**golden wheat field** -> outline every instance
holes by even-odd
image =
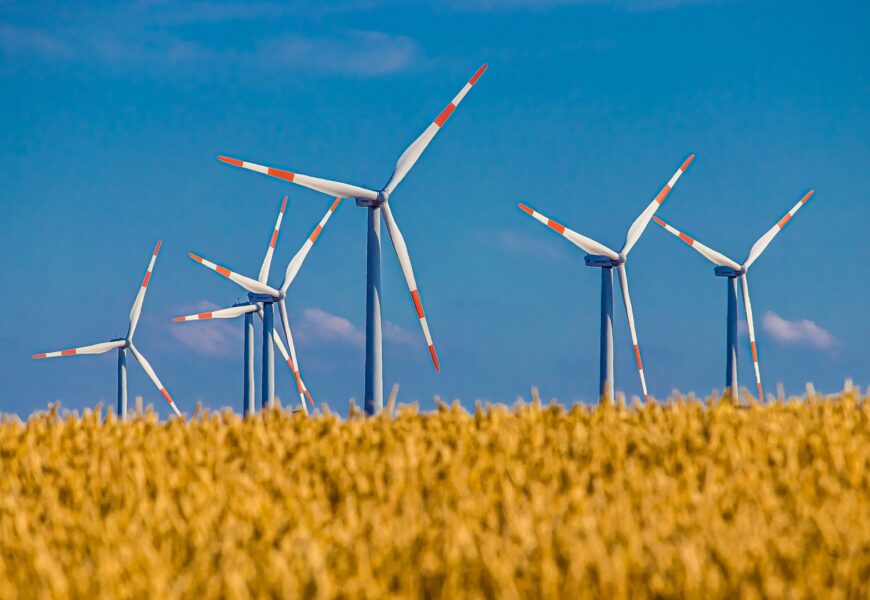
[[[235,598],[268,597],[615,598],[674,597],[867,598],[870,594],[870,401],[851,391],[837,398],[810,398],[739,409],[727,403],[676,398],[648,407],[563,408],[536,403],[462,409],[457,403],[424,415],[408,405],[378,417],[340,419],[330,412],[311,418],[277,409],[247,420],[231,412],[201,412],[186,421],[159,422],[152,411],[123,422],[98,411],[61,415],[56,407],[22,422],[6,416],[0,424],[0,598]]]

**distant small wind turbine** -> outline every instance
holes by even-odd
[[[592,239],[584,236],[568,228],[521,203],[517,205],[525,212],[561,235],[587,253],[585,260],[587,266],[601,268],[601,318],[600,341],[600,396],[612,401],[614,397],[613,344],[612,314],[613,310],[613,282],[612,267],[617,268],[630,332],[645,402],[649,400],[635,326],[634,318],[629,291],[625,263],[629,253],[638,240],[656,211],[693,160],[695,155],[690,155],[642,213],[637,218],[628,230],[625,243],[619,253]]]
[[[710,248],[658,218],[654,217],[656,223],[692,247],[715,265],[714,272],[716,276],[726,278],[727,302],[727,346],[725,384],[733,402],[737,402],[738,397],[737,360],[737,318],[736,314],[737,296],[737,278],[740,279],[753,361],[760,402],[764,400],[754,328],[754,324],[746,273],[750,267],[779,232],[815,192],[811,189],[779,221],[757,240],[750,250],[746,261],[741,265],[721,253]]]
[[[286,295],[301,266],[332,214],[340,203],[341,198],[336,198],[326,213],[288,265],[280,289],[273,288],[267,284],[273,254],[287,201],[285,196],[257,280],[234,272],[192,253],[188,253],[192,259],[236,283],[248,292],[249,303],[215,311],[174,318],[175,322],[217,318],[232,318],[245,314],[245,413],[250,414],[253,410],[253,349],[251,313],[258,312],[263,322],[262,408],[270,406],[274,399],[274,359],[273,344],[277,345],[289,367],[295,376],[303,410],[307,413],[306,398],[313,404],[313,400],[302,379],[285,304]],[[272,305],[277,303],[289,351],[288,355],[274,326],[274,314]]]
[[[222,162],[278,178],[329,195],[355,199],[357,206],[368,207],[367,282],[366,309],[366,353],[365,408],[367,414],[373,414],[383,408],[382,350],[380,251],[380,218],[381,212],[398,258],[436,371],[440,371],[440,366],[426,319],[405,241],[391,212],[389,201],[392,193],[412,168],[428,145],[466,95],[486,70],[488,65],[483,64],[449,104],[399,158],[389,182],[379,191],[348,184],[314,177],[223,156],[218,157]]]
[[[158,241],[151,258],[149,265],[130,313],[128,331],[125,337],[87,346],[52,352],[36,354],[31,357],[36,359],[89,354],[101,354],[114,349],[118,349],[118,398],[117,413],[122,418],[126,418],[127,408],[126,349],[130,350],[134,357],[171,407],[176,415],[180,417],[181,413],[177,406],[149,363],[133,343],[133,337],[137,326],[145,296],[151,277],[154,266],[162,241]]]

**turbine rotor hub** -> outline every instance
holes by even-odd
[[[612,268],[621,264],[618,259],[615,260],[607,256],[599,255],[587,254],[584,258],[586,266],[600,268]]]
[[[376,199],[360,198],[355,198],[356,205],[362,207],[377,208],[388,202],[390,193],[385,190],[378,191],[378,196]]]

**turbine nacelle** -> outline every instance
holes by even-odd
[[[389,192],[385,190],[377,191],[377,196],[375,199],[358,197],[354,199],[357,206],[371,208],[377,208],[387,203],[389,199]]]
[[[617,267],[625,262],[626,257],[624,255],[620,254],[617,259],[613,259],[607,256],[590,254],[587,254],[584,258],[586,266],[598,268],[610,268]]]
[[[724,277],[733,278],[738,277],[742,275],[746,272],[746,268],[742,267],[739,269],[735,269],[731,267],[727,266],[715,266],[714,271],[715,275],[719,277]]]
[[[280,297],[276,297],[268,294],[250,292],[247,294],[249,301],[249,303],[254,304],[260,303],[267,304],[271,304],[281,300],[285,296],[284,292],[279,290],[280,294]]]

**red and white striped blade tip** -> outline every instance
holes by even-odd
[[[433,363],[435,367],[436,371],[440,373],[440,364],[434,345],[427,346],[428,347]]]
[[[469,81],[470,86],[474,86],[478,80],[488,68],[488,64],[484,63],[475,73]]]

